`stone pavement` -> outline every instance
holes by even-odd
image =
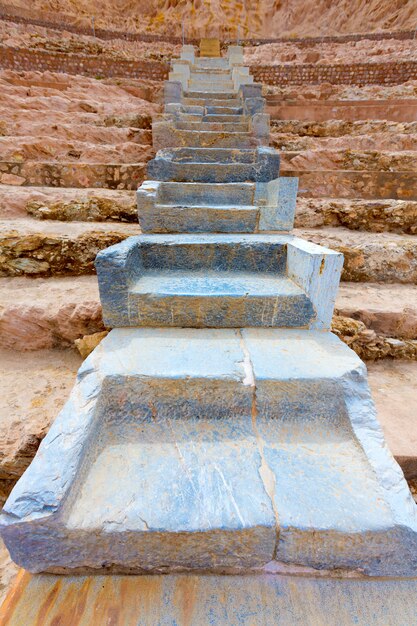
[[[369,392],[365,366],[356,355],[329,330],[343,259],[342,255],[291,235],[296,189],[293,179],[279,178],[279,157],[267,148],[270,126],[261,91],[243,66],[241,48],[230,47],[226,58],[195,57],[193,48],[185,46],[166,83],[166,111],[154,124],[154,146],[163,150],[148,167],[155,181],[147,181],[138,191],[139,222],[144,233],[100,252],[96,261],[104,320],[115,328],[80,368],[73,394],[49,432],[31,466],[13,490],[1,517],[2,535],[15,561],[32,572],[92,572],[163,573],[185,571],[235,572],[272,571],[284,567],[387,576],[414,575],[417,563],[417,511],[400,469],[386,447]]]

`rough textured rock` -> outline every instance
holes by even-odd
[[[83,359],[87,358],[89,355],[99,344],[107,335],[109,331],[102,331],[90,335],[86,335],[81,338],[75,340],[75,344],[80,354]]]
[[[0,372],[2,392],[0,403],[1,418],[0,423],[0,432],[2,444],[0,452],[0,500],[5,500],[14,484],[29,465],[42,439],[46,434],[58,410],[62,407],[73,384],[75,372],[81,362],[80,356],[73,350],[65,351],[39,351],[25,355],[24,359],[16,352],[2,350]]]
[[[63,188],[43,187],[22,187],[16,188],[0,184],[0,214],[3,219],[10,219],[31,216],[37,219],[54,219],[62,221],[133,221],[137,222],[137,213],[134,191],[127,190]]]
[[[297,234],[315,243],[320,244],[344,253],[344,266],[341,280],[359,282],[417,283],[417,240],[414,236],[385,233],[372,234],[340,228],[324,228],[320,229],[297,229]]]
[[[3,278],[0,283],[0,347],[23,351],[69,347],[77,338],[104,330],[96,278],[91,279],[87,275],[75,279],[62,277],[53,280],[40,278],[31,279],[25,278]]]
[[[56,201],[49,204],[44,202],[34,201],[29,201],[26,206],[27,213],[33,217],[40,219],[55,219],[63,221],[116,221],[137,222],[137,210],[135,204],[134,197],[99,197],[82,198],[72,201]]]
[[[298,198],[295,225],[300,228],[335,227],[339,226],[355,230],[360,230],[372,232],[391,232],[413,234],[417,234],[417,202],[402,200],[353,200],[333,199]]]
[[[364,360],[376,360],[388,357],[417,360],[417,340],[402,340],[386,337],[379,335],[373,330],[367,328],[363,322],[351,318],[340,316],[334,316],[332,320],[332,331],[345,343],[350,347]]]
[[[58,222],[30,220],[22,220],[14,221],[5,221],[0,224],[0,276],[10,276],[29,275],[33,276],[64,275],[79,275],[94,272],[94,259],[100,250],[120,241],[139,230],[135,225],[97,224],[92,227],[82,223],[76,223],[67,224],[64,230]]]
[[[341,283],[336,302],[335,313],[347,317],[362,321],[367,327],[375,331],[378,335],[400,339],[417,339],[417,285],[361,283]]]
[[[180,23],[185,21],[187,36],[228,36],[233,39],[244,36],[266,37],[271,36],[317,35],[352,32],[367,32],[380,29],[415,28],[415,9],[407,3],[399,3],[394,13],[392,5],[388,0],[370,0],[364,4],[358,1],[342,0],[336,4],[320,0],[316,2],[296,0],[285,0],[281,2],[264,0],[254,3],[243,3],[233,0],[225,4],[207,3],[202,10],[190,2],[179,3],[163,0],[150,4],[144,0],[113,1],[105,0],[96,18],[98,26],[126,30],[181,35]],[[76,22],[91,28],[91,17],[94,5],[91,0],[79,0],[76,5],[70,0],[58,0],[52,4],[44,0],[35,0],[30,11],[26,8],[26,14],[31,15],[35,10],[42,15],[62,18],[65,13],[70,22],[76,18]],[[10,7],[16,6],[22,11],[21,0],[11,0]]]

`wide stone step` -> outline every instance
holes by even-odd
[[[252,148],[262,144],[263,140],[254,136],[251,132],[213,131],[204,131],[182,130],[177,128],[171,124],[165,123],[154,124],[153,141],[154,149],[159,150],[164,148],[175,147],[228,148]]]
[[[253,150],[244,149],[240,150],[223,149],[183,148],[160,150],[154,159],[148,162],[147,171],[149,179],[157,181],[210,182],[216,183],[223,182],[239,182],[252,181],[267,182],[279,177],[280,158],[278,152],[269,148],[261,147]]]
[[[64,188],[42,187],[18,187],[10,185],[0,185],[0,218],[10,219],[30,216],[40,220],[83,221],[93,222],[106,221],[137,222],[137,212],[135,192],[130,190],[112,190],[100,188]]]
[[[343,226],[353,230],[361,230],[373,232],[380,232],[387,231],[399,233],[417,234],[417,201],[386,199],[379,200],[326,198],[298,198],[295,227],[313,227],[311,228]]]
[[[400,235],[392,233],[370,233],[350,230],[343,228],[323,228],[321,229],[297,229],[293,232],[299,236],[321,245],[327,246],[344,254],[344,264],[342,279],[346,281],[361,282],[407,283],[417,284],[417,238],[410,235]]]
[[[201,67],[194,65],[191,70],[191,75],[194,76],[205,75],[209,75],[214,77],[218,76],[220,77],[224,76],[228,76],[231,74],[231,70],[229,67],[227,68],[214,67],[208,68]]]
[[[117,163],[92,163],[45,161],[34,161],[29,160],[18,162],[14,161],[0,162],[0,178],[2,183],[25,186],[90,188],[94,186],[103,188],[116,189],[136,189],[143,180],[146,167],[146,163],[133,163],[129,164]]]
[[[311,303],[301,288],[289,279],[264,272],[236,271],[221,271],[205,269],[198,271],[162,269],[146,271],[133,285],[129,293],[130,306],[139,311],[139,326],[166,326],[223,327],[271,325],[281,327],[301,327],[307,325],[316,316]],[[274,307],[279,310],[270,317]],[[262,309],[263,320],[257,312]]]
[[[112,246],[98,255],[96,260],[104,322],[110,326],[164,326],[219,327],[262,326],[327,328],[330,323],[342,262],[342,255],[286,235],[188,235],[145,235],[130,238],[119,246]]]
[[[369,575],[414,575],[416,565],[417,531],[416,511],[402,474],[387,450],[374,411],[366,379],[366,368],[356,355],[330,333],[263,329],[229,330],[157,329],[114,329],[82,366],[74,392],[42,443],[41,450],[12,493],[2,514],[3,536],[14,561],[29,571],[165,572],[184,570],[239,571],[285,564],[330,570],[359,571]],[[394,496],[389,486],[396,483]]]
[[[217,58],[203,57],[197,57],[194,61],[195,68],[199,68],[205,71],[210,70],[229,70],[230,68],[228,59],[221,57]]]
[[[79,337],[104,330],[99,299],[97,278],[91,275],[72,277],[59,277],[53,276],[46,278],[10,277],[0,279],[0,347],[21,351],[28,351],[70,346]],[[379,335],[401,340],[417,340],[417,286],[413,285],[364,283],[350,283],[342,282],[336,298],[335,313],[362,321],[369,329],[373,330]],[[415,450],[417,459],[417,445]]]
[[[300,181],[299,188],[299,196],[309,198],[321,198],[326,197],[330,198],[363,199],[367,200],[386,199],[417,200],[417,174],[413,172],[405,172],[341,170],[293,170],[282,167],[282,175],[298,177]]]
[[[187,107],[215,107],[226,108],[226,113],[230,112],[236,114],[242,113],[242,101],[237,97],[226,100],[215,97],[194,97],[192,98],[184,96],[181,101],[182,106]]]
[[[0,294],[4,304],[0,309],[0,347],[9,348],[20,351],[44,349],[54,347],[66,347],[79,337],[104,330],[96,278],[92,276],[83,276],[76,279],[69,277],[31,278],[0,278]],[[393,348],[399,348],[399,342],[417,340],[417,310],[410,303],[417,302],[417,287],[408,285],[381,285],[370,283],[341,283],[336,301],[335,314],[357,319],[362,322],[379,337],[384,337],[393,342]],[[398,357],[401,353],[390,350],[388,354]]]
[[[94,272],[94,259],[100,250],[120,241],[133,234],[139,232],[139,228],[136,224],[99,223],[91,224],[84,222],[63,222],[47,220],[28,219],[24,219],[0,221],[0,276],[23,276],[80,275]]]

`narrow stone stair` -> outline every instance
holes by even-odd
[[[260,219],[252,234],[219,234],[213,222],[208,233],[155,234],[153,229],[99,252],[96,263],[105,323],[115,327],[81,367],[73,394],[41,445],[40,451],[9,497],[2,516],[2,533],[15,561],[32,571],[163,573],[183,571],[262,572],[274,565],[373,575],[412,575],[417,564],[417,512],[401,472],[386,448],[371,399],[365,367],[356,354],[329,331],[342,264],[342,255],[299,238],[280,227],[289,201],[280,199],[279,184],[274,181],[228,183],[165,181],[147,181],[138,195],[139,209],[157,206],[158,193],[175,194],[177,207],[182,194],[190,206],[198,200],[203,208],[230,199],[259,209]],[[154,147],[205,148],[226,148],[245,149],[268,144],[269,123],[258,88],[241,68],[242,49],[230,47],[226,58],[195,59],[192,48],[186,46],[166,85],[167,112],[155,122]],[[212,102],[238,100],[248,124],[248,132],[181,130],[183,96],[197,99],[204,117]],[[218,70],[229,70],[231,92],[215,81]],[[349,269],[366,278],[356,253]],[[253,296],[260,299],[253,311],[244,308]],[[403,267],[404,282],[411,282],[412,270]],[[408,236],[389,234],[388,248],[396,237],[406,241]],[[197,82],[207,91],[193,91]],[[292,225],[294,209],[285,218]]]

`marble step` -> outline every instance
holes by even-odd
[[[188,235],[143,235],[126,240],[99,253],[96,262],[104,323],[110,327],[127,326],[239,327],[255,326],[327,328],[330,324],[343,259],[342,255],[290,236],[280,235]]]
[[[273,149],[265,147],[259,147],[253,150],[243,149],[244,150],[192,148],[176,148],[157,151],[156,158],[148,162],[147,169],[148,178],[158,181],[209,182],[217,183],[224,182],[245,182],[254,181],[267,182],[278,177],[280,158],[278,152]]]
[[[252,570],[263,572],[293,566],[345,573],[384,576],[413,576],[417,565],[417,512],[402,473],[385,445],[369,391],[364,363],[331,333],[264,329],[146,329],[114,329],[82,365],[73,394],[46,436],[32,464],[12,491],[1,516],[1,533],[15,563],[32,572],[79,573],[165,573],[182,571],[241,572]]]

